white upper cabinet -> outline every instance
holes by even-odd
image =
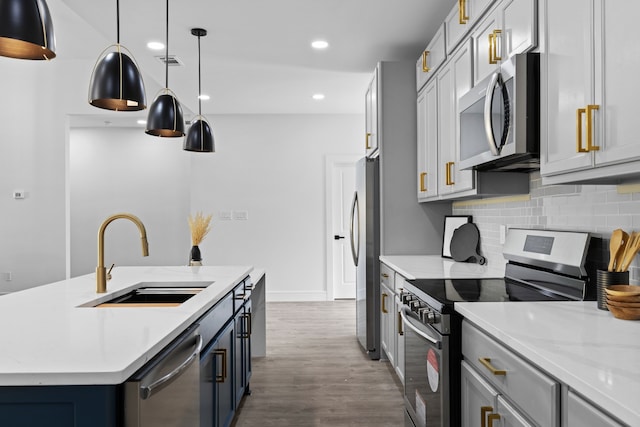
[[[495,71],[501,61],[509,59],[515,54],[526,52],[537,46],[537,0],[504,0],[496,5],[478,25],[473,31],[471,35],[474,45],[474,86]]]
[[[445,35],[444,24],[442,24],[430,42],[416,62],[416,90],[419,91],[430,78],[435,75],[438,69],[444,62],[446,58],[445,45]]]
[[[373,157],[378,151],[378,91],[378,70],[376,67],[371,81],[366,92],[365,97],[365,153],[367,157]]]
[[[438,190],[440,194],[457,193],[474,189],[474,172],[470,170],[460,170],[459,139],[459,126],[458,103],[459,97],[468,91],[471,87],[471,68],[472,54],[471,43],[467,42],[458,49],[438,76],[439,92],[439,146],[439,181]]]
[[[545,43],[541,60],[541,104],[547,107],[542,110],[541,172],[545,185],[567,182],[609,182],[638,175],[637,162],[640,158],[636,124],[638,108],[633,95],[640,91],[640,81],[636,75],[640,65],[640,55],[637,55],[637,38],[629,36],[629,29],[636,25],[636,16],[640,11],[640,3],[609,0],[595,0],[588,2],[578,0],[544,1]]]
[[[445,19],[446,47],[446,52],[451,53],[457,46],[494,0],[459,0]]]
[[[417,164],[418,180],[417,191],[418,201],[425,201],[438,196],[438,175],[437,171],[438,159],[438,94],[437,79],[432,79],[418,95],[417,102]]]

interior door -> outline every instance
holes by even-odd
[[[355,299],[356,268],[353,262],[350,231],[351,231],[351,218],[352,204],[355,187],[355,161],[335,161],[331,168],[331,218],[332,276],[333,299]]]

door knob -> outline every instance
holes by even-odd
[[[344,236],[336,235],[334,235],[334,240],[338,240],[346,238]]]

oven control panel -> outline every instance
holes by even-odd
[[[403,291],[401,296],[403,304],[408,306],[412,312],[416,314],[421,321],[426,324],[435,324],[441,322],[441,315],[437,311],[430,307],[423,301],[413,294],[409,292]]]

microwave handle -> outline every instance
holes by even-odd
[[[510,111],[508,95],[501,73],[497,72],[493,74],[486,91],[484,111],[484,117],[485,131],[487,138],[487,142],[490,150],[494,156],[499,156],[502,148],[506,142],[510,125]],[[499,85],[503,94],[504,108],[504,124],[500,144],[498,145],[493,131],[492,108],[495,90]]]

